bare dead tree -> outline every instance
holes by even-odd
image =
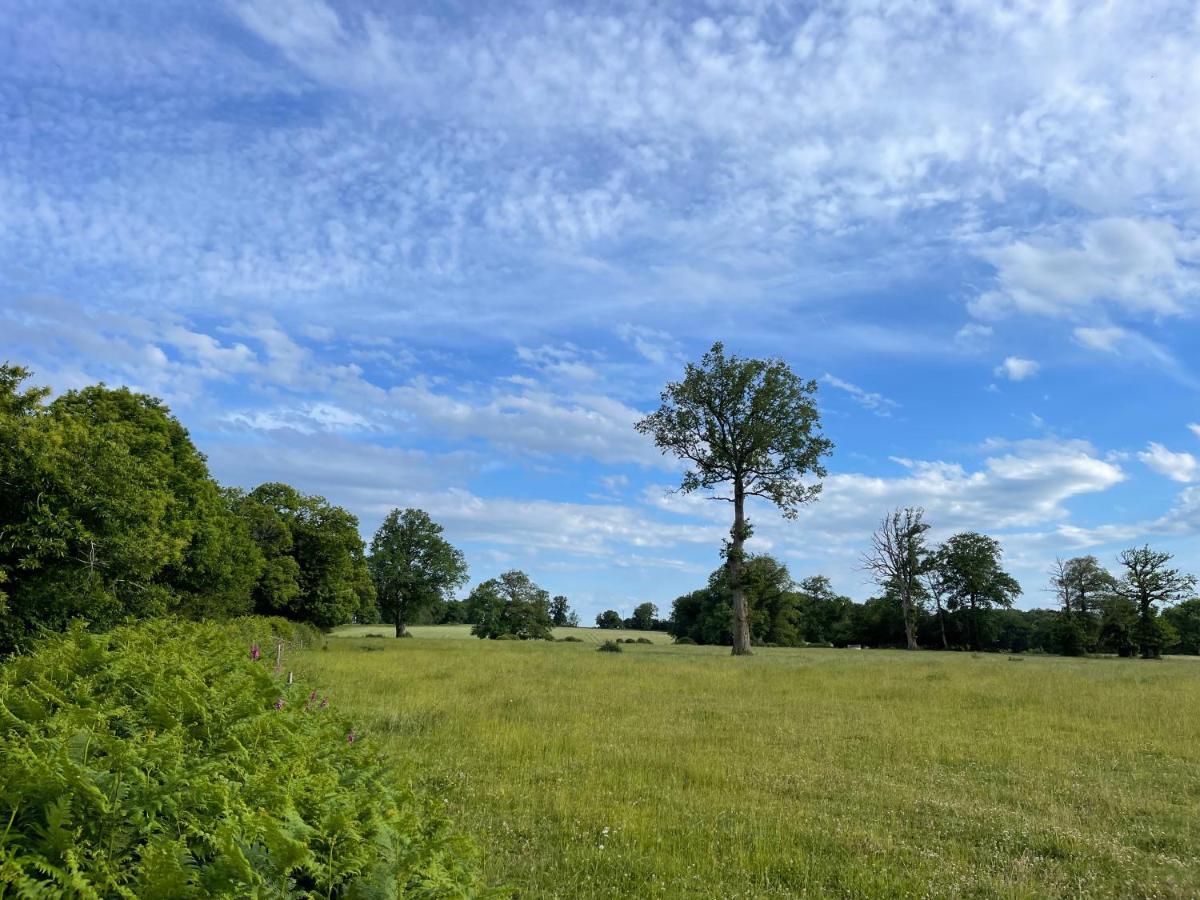
[[[911,650],[918,649],[915,631],[915,613],[918,602],[924,591],[920,580],[926,557],[924,537],[930,526],[923,521],[924,510],[920,508],[907,507],[896,509],[883,518],[879,527],[872,536],[872,550],[862,557],[862,568],[871,572],[876,583],[885,590],[895,591],[900,599],[904,623],[907,648]]]

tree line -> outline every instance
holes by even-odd
[[[47,388],[27,386],[29,370],[7,363],[0,366],[0,655],[21,649],[42,631],[63,631],[73,619],[86,620],[95,630],[169,614],[194,619],[225,619],[253,613],[283,617],[327,629],[350,622],[393,622],[400,637],[412,621],[471,622],[480,636],[545,637],[553,627],[579,624],[565,596],[551,597],[521,572],[508,572],[478,585],[464,601],[452,597],[468,578],[464,555],[442,538],[442,529],[421,509],[392,510],[366,548],[355,516],[345,509],[283,483],[269,482],[248,491],[219,485],[183,425],[154,397],[101,384],[67,392],[49,402]]]
[[[963,532],[924,555],[917,582],[907,596],[898,583],[887,583],[878,595],[860,603],[834,590],[828,577],[817,575],[794,582],[785,564],[766,554],[747,557],[744,574],[752,646],[812,646],[896,648],[1021,652],[1036,651],[1059,654],[1112,653],[1120,656],[1200,653],[1200,599],[1190,598],[1174,603],[1154,587],[1147,593],[1146,560],[1157,561],[1162,575],[1170,555],[1144,547],[1124,552],[1118,559],[1124,573],[1119,578],[1107,572],[1092,555],[1057,562],[1049,583],[1060,605],[1055,609],[1018,610],[1011,606],[1020,586],[999,567],[999,543],[983,535]],[[730,646],[733,616],[728,568],[723,565],[710,575],[707,586],[676,598],[666,628],[679,642]],[[1142,597],[1150,598],[1143,614]]]
[[[48,389],[26,386],[29,371],[6,363],[0,367],[0,653],[13,652],[42,630],[60,631],[76,617],[101,630],[125,621],[171,614],[197,619],[224,618],[255,612],[282,616],[328,629],[374,608],[375,595],[355,517],[344,509],[283,484],[267,483],[249,492],[219,485],[209,474],[206,459],[162,401],[129,390],[96,385],[67,392],[47,403]]]

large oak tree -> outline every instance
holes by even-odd
[[[454,591],[466,582],[468,570],[463,554],[442,537],[443,528],[432,520],[424,510],[410,508],[392,510],[376,532],[371,544],[368,564],[381,612],[394,623],[396,638],[407,636],[407,624],[418,613],[440,600],[449,599]]]
[[[1136,605],[1137,614],[1136,640],[1139,652],[1144,659],[1160,658],[1165,641],[1162,626],[1158,619],[1158,607],[1171,605],[1191,597],[1198,580],[1193,576],[1167,566],[1173,557],[1169,552],[1152,550],[1149,546],[1124,550],[1118,558],[1125,571],[1118,587],[1119,594]]]
[[[637,431],[652,437],[663,453],[670,453],[690,463],[679,488],[685,493],[728,485],[729,494],[716,497],[734,504],[734,519],[725,553],[733,602],[733,655],[750,654],[750,626],[742,574],[745,542],[752,532],[745,515],[746,498],[756,496],[770,501],[788,518],[794,518],[802,504],[818,498],[820,483],[804,483],[805,476],[825,476],[821,460],[832,451],[833,444],[821,434],[819,414],[815,404],[816,382],[800,380],[782,360],[745,358],[726,354],[722,342],[716,342],[697,364],[688,364],[682,380],[669,383],[662,392],[660,408],[637,423]]]

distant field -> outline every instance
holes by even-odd
[[[297,660],[329,686],[335,703],[364,719],[368,737],[387,748],[420,791],[442,798],[461,829],[474,836],[491,877],[519,887],[523,897],[1090,897],[1200,897],[1200,666],[1188,659],[1157,662],[877,651],[763,650],[750,659],[731,659],[724,648],[628,645],[622,654],[602,654],[585,644],[437,639],[434,629],[415,629],[418,640],[343,637]]]
[[[588,643],[599,643],[610,639],[647,638],[656,643],[669,644],[673,641],[670,636],[662,632],[614,630],[604,630],[596,628],[564,628],[553,628],[555,638],[574,636]],[[480,640],[470,634],[471,625],[439,625],[435,626],[410,626],[409,630],[415,638],[462,639]],[[354,625],[340,627],[333,632],[333,636],[341,638],[379,635],[394,638],[394,626],[384,625]]]

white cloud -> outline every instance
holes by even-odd
[[[1082,326],[1074,328],[1072,333],[1076,342],[1085,348],[1110,354],[1116,357],[1156,368],[1180,383],[1192,387],[1200,386],[1200,381],[1170,352],[1160,344],[1141,333],[1122,327],[1106,324],[1094,326]]]
[[[474,7],[454,21],[391,7],[367,11],[319,0],[235,0],[230,23],[275,52],[245,52],[205,18],[174,17],[148,37],[86,13],[14,17],[15,65],[38,78],[38,120],[18,117],[12,132],[45,134],[41,144],[17,142],[0,182],[0,222],[11,254],[0,262],[30,274],[29,283],[59,286],[68,271],[104,271],[103,293],[143,307],[249,300],[276,308],[396,301],[397,329],[437,330],[451,321],[490,333],[517,314],[590,321],[600,300],[647,311],[650,327],[694,325],[677,314],[694,302],[698,290],[671,292],[664,273],[683,273],[774,305],[800,272],[832,292],[870,266],[891,272],[894,260],[940,258],[979,246],[979,234],[1010,235],[992,250],[1005,301],[1048,310],[1110,301],[1167,311],[1179,305],[1194,241],[1182,226],[1146,218],[1146,209],[1190,209],[1200,194],[1200,178],[1196,23],[1181,10],[1129,3],[995,9],[973,1],[875,12],[852,6],[743,7],[637,11],[564,9],[534,16],[521,6]],[[1005,230],[1028,217],[1049,209],[1084,209],[1093,223],[1030,236]],[[581,264],[602,275],[589,291],[564,275],[549,305],[528,285],[528,272],[576,270]],[[153,109],[113,101],[122,89],[159,96]],[[415,315],[430,286],[474,285],[477,290],[441,290]],[[81,85],[106,86],[79,104]],[[482,273],[511,289],[475,282]],[[847,253],[840,239],[863,236]],[[184,141],[187,154],[160,150]],[[228,141],[231,121],[244,139]]]
[[[964,351],[974,353],[983,352],[993,335],[993,330],[991,326],[978,323],[966,323],[956,333],[954,339],[956,345]]]
[[[1187,426],[1197,437],[1200,437],[1200,424],[1192,423]]]
[[[1040,364],[1035,361],[1013,356],[1009,356],[1000,365],[995,368],[994,373],[997,377],[1003,377],[1015,382],[1023,381],[1036,375],[1040,368]]]
[[[1076,496],[1105,491],[1127,479],[1118,463],[1101,457],[1088,442],[1053,439],[1036,439],[1013,442],[994,440],[984,446],[990,453],[979,468],[970,469],[959,463],[931,460],[895,459],[904,472],[898,476],[835,473],[826,478],[819,502],[802,508],[799,532],[809,539],[815,529],[825,541],[861,545],[887,510],[899,506],[924,506],[932,523],[940,529],[1006,529],[1030,527],[1067,518],[1066,502]],[[645,497],[660,508],[723,520],[727,517],[726,504],[713,504],[696,495],[667,494],[663,488],[650,488]],[[791,528],[768,525],[775,517],[767,516],[755,523],[779,541]]]
[[[295,409],[260,410],[251,412],[232,413],[225,416],[225,421],[245,426],[255,430],[270,431],[289,429],[308,435],[321,431],[339,433],[371,430],[373,426],[364,416],[330,403],[317,402]]]
[[[1185,483],[1200,481],[1200,462],[1192,454],[1185,452],[1173,452],[1157,442],[1149,442],[1147,450],[1138,453],[1139,460],[1153,470],[1175,481]]]
[[[517,347],[517,359],[549,376],[574,381],[591,381],[599,377],[595,368],[581,361],[582,354],[577,346],[570,344],[559,347],[545,345],[538,348]]]
[[[1117,352],[1120,345],[1126,343],[1131,336],[1130,332],[1123,328],[1112,326],[1098,326],[1094,327],[1076,327],[1073,331],[1075,339],[1082,345],[1089,348],[1105,352]]]
[[[630,323],[623,323],[616,328],[617,336],[632,346],[639,355],[650,362],[660,365],[679,360],[681,356],[677,342],[668,332],[643,326],[634,325]]]
[[[1194,266],[1200,259],[1200,240],[1184,235],[1169,221],[1109,217],[1081,225],[1075,242],[1055,236],[1034,236],[982,251],[982,256],[996,268],[998,287],[981,295],[969,305],[974,314],[990,318],[1011,312],[1056,316],[1078,315],[1098,306],[1109,306],[1135,314],[1178,315],[1185,311],[1200,284]]]
[[[420,381],[390,389],[382,413],[408,419],[417,427],[445,438],[485,438],[496,448],[519,456],[531,454],[545,458],[559,455],[588,457],[606,463],[632,462],[659,467],[666,465],[651,441],[635,432],[634,425],[642,413],[604,394],[579,392],[554,393],[536,381],[510,391],[498,386],[479,395],[440,393]]]
[[[870,392],[852,383],[843,380],[829,373],[825,373],[821,378],[822,382],[847,393],[857,404],[879,416],[886,417],[891,416],[891,411],[900,405],[896,402],[877,392]]]

